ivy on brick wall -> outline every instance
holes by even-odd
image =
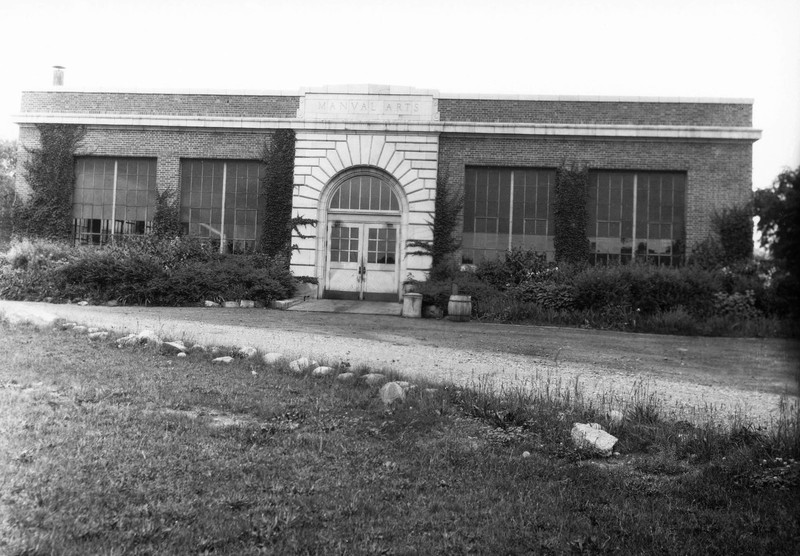
[[[265,167],[265,173],[262,179],[261,196],[263,223],[260,250],[271,257],[283,257],[288,267],[292,250],[297,247],[292,244],[292,231],[300,238],[309,237],[302,233],[301,228],[316,225],[317,220],[298,216],[292,217],[291,213],[294,182],[295,134],[294,130],[277,130],[273,135],[270,144],[264,148],[263,160]]]
[[[555,258],[558,263],[565,262],[579,264],[583,264],[588,261],[590,250],[589,241],[586,234],[588,218],[587,207],[588,185],[588,169],[568,168],[563,164],[556,172],[554,195],[554,236]]]
[[[182,228],[180,220],[180,206],[177,199],[176,191],[172,189],[168,189],[157,193],[155,209],[153,219],[152,232],[157,238],[166,239],[178,237],[182,235]]]
[[[40,135],[39,148],[26,149],[28,156],[23,163],[23,175],[30,188],[30,196],[15,209],[14,228],[17,234],[51,239],[70,240],[72,233],[73,205],[72,201],[75,184],[75,157],[81,147],[85,132],[85,128],[81,126],[58,124],[37,124],[37,129]]]
[[[407,242],[407,247],[417,250],[408,252],[407,254],[431,256],[430,280],[436,280],[449,279],[453,265],[451,259],[451,255],[460,249],[461,243],[457,234],[460,229],[462,211],[464,203],[464,187],[455,187],[449,183],[448,176],[444,174],[439,176],[437,180],[435,204],[435,212],[429,223],[433,235],[433,240],[412,240]]]

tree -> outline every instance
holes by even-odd
[[[800,165],[796,170],[786,169],[778,175],[771,189],[759,190],[755,192],[754,201],[754,212],[759,218],[757,226],[761,234],[761,245],[768,248],[773,258],[795,277],[800,278]]]
[[[0,245],[11,238],[12,226],[12,222],[13,206],[15,198],[15,176],[18,146],[16,141],[10,140],[0,140]]]

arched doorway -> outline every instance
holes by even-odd
[[[399,297],[403,226],[405,201],[402,190],[388,174],[377,169],[364,167],[348,170],[332,182],[327,194],[323,198],[324,203],[326,236],[325,247],[325,265],[323,297],[338,299],[397,301]]]

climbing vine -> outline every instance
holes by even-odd
[[[588,185],[588,169],[568,168],[563,164],[556,172],[554,208],[554,244],[556,261],[582,264],[587,262],[590,254],[589,242],[586,234],[588,218],[587,207]]]
[[[82,141],[85,136],[85,128],[81,126],[58,124],[39,124],[40,144],[38,148],[26,148],[29,157],[23,162],[23,175],[30,188],[30,196],[16,208],[15,221],[15,232],[22,235],[53,239],[67,240],[71,238],[73,211],[72,201],[75,184],[74,159],[82,145]]]
[[[316,225],[317,220],[299,216],[291,217],[294,182],[295,134],[293,130],[278,130],[273,134],[271,143],[265,147],[262,159],[265,166],[265,173],[262,179],[261,200],[263,215],[263,223],[260,250],[271,257],[283,257],[288,267],[292,250],[297,247],[292,244],[292,231],[300,238],[308,237],[301,232],[301,227]]]
[[[157,193],[155,209],[153,219],[153,225],[152,232],[158,239],[169,239],[181,236],[183,232],[180,220],[180,207],[176,197],[176,191],[173,189],[168,189]]]
[[[431,257],[431,263],[430,280],[436,280],[448,279],[452,266],[449,257],[460,248],[461,243],[457,233],[460,227],[464,198],[463,188],[456,187],[449,183],[448,176],[444,174],[437,179],[436,194],[433,217],[429,222],[433,238],[432,240],[412,240],[406,243],[408,247],[416,250],[407,254],[426,255]]]

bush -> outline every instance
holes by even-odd
[[[492,307],[502,295],[497,289],[479,279],[473,273],[460,271],[454,275],[453,280],[417,282],[415,290],[423,295],[423,305],[434,305],[441,309],[445,316],[447,312],[447,308],[453,285],[458,286],[458,295],[468,295],[472,297],[472,313],[475,318],[491,312]]]
[[[514,248],[504,254],[503,258],[498,258],[493,261],[484,261],[477,265],[476,276],[481,280],[497,289],[502,290],[532,279],[551,268],[548,264],[544,254],[539,254],[532,250],[527,250],[519,248]]]

